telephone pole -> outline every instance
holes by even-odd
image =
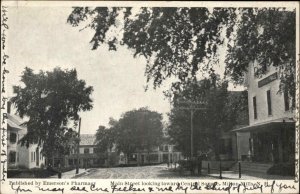
[[[80,173],[79,172],[79,157],[80,147],[79,149],[80,141],[80,134],[81,122],[81,118],[79,118],[79,124],[78,135],[77,150],[77,155],[76,170],[76,174]]]
[[[189,110],[190,112],[191,121],[190,119],[191,135],[190,140],[191,142],[190,148],[191,150],[190,157],[192,160],[194,156],[193,151],[194,153],[194,142],[193,138],[194,134],[194,123],[193,121],[194,117],[194,113],[198,110],[203,110],[206,108],[201,107],[197,107],[197,105],[200,106],[199,105],[203,106],[203,103],[199,103],[190,101],[179,101],[178,103],[184,104],[188,104],[190,106],[186,107],[177,107],[174,109],[183,110]]]
[[[193,157],[193,152],[194,148],[193,150],[193,143],[194,145],[193,140],[193,134],[194,128],[193,123],[194,111],[196,110],[191,109],[191,160]]]

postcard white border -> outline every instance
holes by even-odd
[[[296,70],[297,74],[296,88],[297,86],[296,95],[296,151],[295,155],[296,161],[296,175],[295,180],[276,180],[276,184],[281,184],[289,186],[295,186],[296,190],[292,189],[285,189],[280,192],[285,193],[297,193],[299,190],[299,138],[299,97],[300,99],[299,86],[300,77],[299,68],[299,2],[216,2],[201,2],[183,1],[179,2],[153,1],[113,1],[115,2],[107,1],[2,1],[1,10],[1,24],[3,24],[3,6],[7,6],[9,11],[10,6],[24,7],[31,6],[52,7],[87,6],[126,6],[139,7],[143,6],[154,7],[172,7],[176,6],[189,7],[296,7],[296,40],[297,46],[296,50],[297,56],[296,58],[297,62]],[[113,180],[107,179],[75,179],[7,179],[7,177],[1,177],[5,181],[1,180],[0,189],[1,193],[11,193],[12,191],[11,181],[23,181],[29,183],[33,182],[34,186],[23,186],[24,191],[17,191],[20,193],[26,193],[25,190],[28,189],[32,191],[31,193],[41,193],[37,186],[39,184],[43,184],[44,181],[61,183],[65,184],[63,193],[87,193],[85,192],[74,191],[70,190],[72,182],[82,182],[89,183],[96,182],[97,188],[111,188],[112,181],[118,182],[121,184],[125,184],[125,182],[150,182],[164,184],[181,183],[182,185],[194,183],[196,180],[171,179],[167,180],[135,179],[117,179]],[[239,183],[263,185],[264,188],[263,193],[271,193],[271,187],[266,186],[272,184],[274,180],[222,180],[218,179],[214,180],[204,180],[198,179],[199,185],[216,182],[221,184],[220,187],[224,187],[230,183],[235,184],[241,184]],[[5,138],[1,142],[1,163],[0,170],[1,176],[7,170],[6,156],[6,141],[5,137],[7,137],[6,130],[2,127],[7,125],[7,121],[3,118],[6,111],[6,107],[1,110],[1,137]],[[9,65],[9,58],[6,60],[8,64],[3,64],[5,54],[9,55],[9,53],[5,53],[6,50],[1,48],[1,87],[2,87],[2,83],[6,84],[3,75],[3,71],[5,70],[5,66]],[[207,190],[189,190],[188,193],[229,193],[225,191]],[[137,186],[137,188],[145,189],[145,191],[140,193],[149,193],[147,186]],[[169,193],[172,192],[167,190],[163,191],[156,190],[151,193]],[[256,190],[249,190],[245,193],[260,193],[260,189]],[[47,188],[62,188],[58,183],[57,185],[47,186]],[[1,95],[1,105],[6,95],[4,91]],[[3,26],[1,29],[1,47],[3,46],[2,35]],[[60,191],[44,192],[42,193],[61,193]],[[180,191],[173,191],[173,193],[184,193],[184,190]],[[97,191],[90,191],[90,193],[100,193],[100,189]],[[237,189],[230,192],[232,193],[237,193]],[[7,29],[5,33],[9,33],[9,29]],[[276,190],[273,192],[276,193],[280,191]],[[124,192],[115,192],[119,194]],[[8,27],[9,25],[9,17],[8,19]]]

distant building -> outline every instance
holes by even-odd
[[[176,150],[174,145],[166,144],[162,144],[162,145],[155,147],[150,151],[144,150],[131,154],[127,159],[129,164],[135,164],[137,163],[142,164],[169,163],[173,163],[177,162],[182,159],[183,159],[182,153]]]
[[[76,167],[77,162],[77,158],[79,156],[79,165],[81,168],[88,167],[86,168],[92,167],[96,167],[113,166],[129,164],[142,164],[140,165],[148,164],[176,162],[182,158],[181,153],[175,150],[174,151],[174,146],[165,144],[160,146],[155,147],[153,150],[149,151],[143,150],[126,155],[122,152],[118,153],[115,145],[104,153],[99,153],[95,144],[96,140],[96,136],[88,134],[81,134],[80,136],[79,155],[77,156],[77,152],[76,147],[71,149],[71,153],[64,158],[63,163],[65,167],[72,167],[70,166]]]
[[[97,166],[104,165],[104,160],[101,160],[101,159],[97,153],[97,149],[95,144],[96,136],[94,135],[86,134],[82,134],[80,135],[79,152],[79,166],[83,168],[84,167],[93,167]],[[77,163],[77,152],[76,147],[73,147],[70,154],[65,157],[65,166],[73,166],[75,167]]]
[[[40,147],[36,144],[30,144],[28,148],[24,145],[23,147],[19,142],[19,141],[27,132],[27,128],[23,125],[24,121],[19,116],[12,114],[11,113],[11,104],[9,101],[8,103],[7,119],[8,123],[7,127],[8,143],[7,147],[8,157],[8,169],[25,168],[39,168],[45,165],[45,159],[43,155],[41,153],[41,147]]]
[[[237,138],[237,160],[249,160],[255,162],[271,163],[284,162],[294,162],[295,144],[295,129],[294,112],[290,108],[290,101],[286,92],[279,93],[280,76],[278,70],[272,66],[266,66],[267,70],[266,74],[259,78],[255,76],[257,67],[257,62],[249,64],[248,71],[246,75],[246,82],[245,84],[248,89],[249,124],[248,126],[233,130],[236,134]]]

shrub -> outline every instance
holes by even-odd
[[[179,168],[183,169],[192,170],[190,169],[195,169],[195,168],[197,164],[198,163],[194,160],[180,160],[178,161],[179,167]]]
[[[22,169],[12,170],[8,170],[8,178],[46,178],[56,174],[56,172],[48,170],[33,168],[35,169]]]
[[[280,164],[275,164],[270,168],[268,169],[267,174],[274,175],[290,176],[294,176],[295,174],[295,164],[289,163],[290,164],[284,163],[278,163]]]

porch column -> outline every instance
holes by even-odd
[[[237,132],[236,135],[236,145],[237,159],[239,162],[241,159],[240,147],[239,138],[240,134]]]
[[[284,137],[282,131],[282,129],[279,129],[279,133],[277,137],[278,139],[278,154],[279,154],[278,156],[279,162],[283,162],[283,141],[282,143]]]

